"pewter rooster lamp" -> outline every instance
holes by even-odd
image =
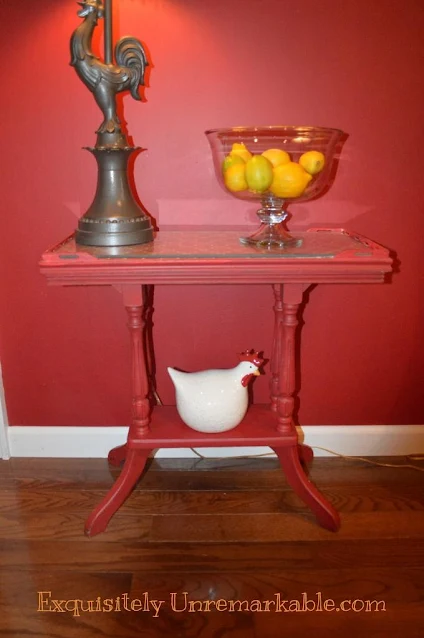
[[[97,141],[94,148],[86,148],[95,156],[98,167],[97,188],[93,202],[79,222],[75,240],[80,245],[116,247],[149,242],[153,240],[153,230],[149,218],[135,200],[128,178],[128,159],[138,149],[130,144],[119,119],[116,108],[116,97],[118,93],[129,90],[134,99],[140,100],[139,87],[144,84],[144,75],[148,61],[141,42],[134,37],[125,37],[119,40],[115,47],[115,63],[113,62],[112,41],[112,0],[83,0],[78,15],[83,21],[71,36],[71,64],[83,82],[92,93],[103,114],[103,120],[97,131]],[[100,18],[104,18],[104,62],[94,55],[91,45],[94,31]]]

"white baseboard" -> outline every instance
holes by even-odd
[[[9,450],[12,457],[98,458],[106,458],[109,450],[125,442],[128,431],[128,427],[47,427],[13,426],[5,429],[7,439],[0,449],[3,453],[2,458],[8,458]],[[424,454],[424,425],[360,425],[358,426],[305,426],[299,430],[300,437],[307,445],[322,447],[347,456],[395,456],[415,454]],[[211,457],[223,457],[270,453],[269,447],[245,447],[243,448],[199,448],[203,456]],[[165,458],[187,458],[196,456],[192,450],[185,448],[158,450],[154,456]],[[329,452],[316,449],[316,456],[332,456]]]

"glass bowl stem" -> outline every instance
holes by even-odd
[[[301,240],[291,235],[285,227],[285,222],[288,218],[288,214],[284,209],[285,201],[270,195],[262,199],[262,207],[256,212],[261,222],[260,228],[253,234],[247,237],[240,238],[240,243],[248,245],[253,245],[263,248],[281,248],[299,246],[301,245]]]

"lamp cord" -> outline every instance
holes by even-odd
[[[345,455],[327,448],[319,446],[308,446],[314,449],[318,449],[347,460],[358,461],[362,461],[379,467],[400,468],[405,468],[414,469],[418,471],[424,472],[424,467],[420,467],[412,464],[397,464],[377,462],[365,457],[353,456]],[[224,458],[233,460],[242,459],[250,459],[276,455],[272,452],[266,453],[248,455],[232,456],[224,457]],[[217,457],[205,456],[193,448],[189,448],[195,455],[204,460],[222,460],[223,457]],[[414,455],[412,456],[408,455],[405,457],[411,460],[424,461],[424,455]]]

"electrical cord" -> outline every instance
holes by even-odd
[[[419,467],[415,465],[409,464],[399,464],[383,463],[375,461],[365,457],[353,456],[347,456],[324,447],[318,446],[310,446],[314,449],[319,449],[348,460],[358,460],[374,465],[382,467],[399,468],[408,468],[413,469],[424,472],[424,467]],[[406,456],[406,458],[413,460],[424,460],[424,457],[418,456]]]
[[[314,449],[318,449],[347,460],[358,461],[362,461],[379,467],[400,468],[405,468],[414,469],[418,471],[424,472],[424,467],[420,467],[412,464],[397,464],[377,462],[365,457],[353,456],[345,455],[321,446],[308,446]],[[276,457],[273,452],[259,454],[222,457],[205,456],[193,448],[189,448],[195,455],[204,460],[222,460],[222,458],[234,460],[241,459],[250,459],[271,456]],[[405,457],[411,460],[424,461],[424,455],[418,455],[414,456]]]

